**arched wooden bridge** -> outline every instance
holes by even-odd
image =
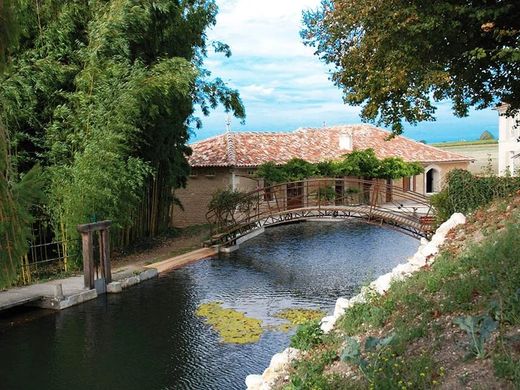
[[[206,217],[211,226],[211,237],[205,244],[226,246],[233,245],[242,238],[263,227],[306,220],[327,219],[359,219],[368,223],[396,229],[415,238],[429,238],[433,234],[434,211],[427,197],[419,193],[398,187],[384,180],[365,180],[353,178],[317,178],[294,182],[283,183],[258,189],[243,195],[217,208],[209,210]]]

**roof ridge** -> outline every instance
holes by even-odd
[[[232,167],[236,165],[236,151],[233,137],[235,133],[228,132],[224,135],[226,135],[227,145],[227,156],[229,163]]]

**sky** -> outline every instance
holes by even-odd
[[[313,53],[313,49],[304,46],[299,34],[302,27],[302,10],[318,8],[319,0],[217,0],[219,11],[217,25],[208,32],[208,41],[222,41],[231,46],[232,56],[228,59],[222,54],[210,53],[205,62],[206,68],[212,72],[213,77],[220,77],[231,87],[239,90],[246,109],[245,125],[235,118],[231,119],[231,131],[292,131],[300,127],[320,127],[324,125],[349,124],[361,123],[360,108],[343,104],[341,91],[330,82],[327,67]],[[471,111],[468,118],[457,118],[452,114],[449,100],[437,103],[436,121],[420,123],[416,126],[406,125],[404,135],[417,140],[432,142],[478,139],[483,130],[487,130],[496,136],[498,128],[498,115],[493,109]],[[208,117],[202,117],[203,128],[196,131],[190,142],[207,138],[224,132],[228,115],[221,109],[217,109]]]

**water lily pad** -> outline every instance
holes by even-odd
[[[275,314],[275,317],[283,319],[288,321],[288,323],[281,324],[277,329],[281,331],[288,331],[296,326],[301,325],[310,321],[318,320],[325,316],[326,313],[320,310],[308,309],[304,309],[288,308],[290,309],[285,309]]]
[[[243,313],[234,309],[224,308],[221,302],[211,302],[202,304],[198,308],[196,313],[199,317],[203,317],[208,324],[211,325],[214,330],[218,332],[221,338],[222,342],[227,343],[245,344],[258,342],[263,332],[260,320],[248,317]]]

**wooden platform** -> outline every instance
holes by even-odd
[[[218,252],[217,248],[203,248],[181,255],[159,262],[145,266],[147,268],[153,268],[157,269],[159,273],[161,273],[177,269],[197,261],[215,256]]]

